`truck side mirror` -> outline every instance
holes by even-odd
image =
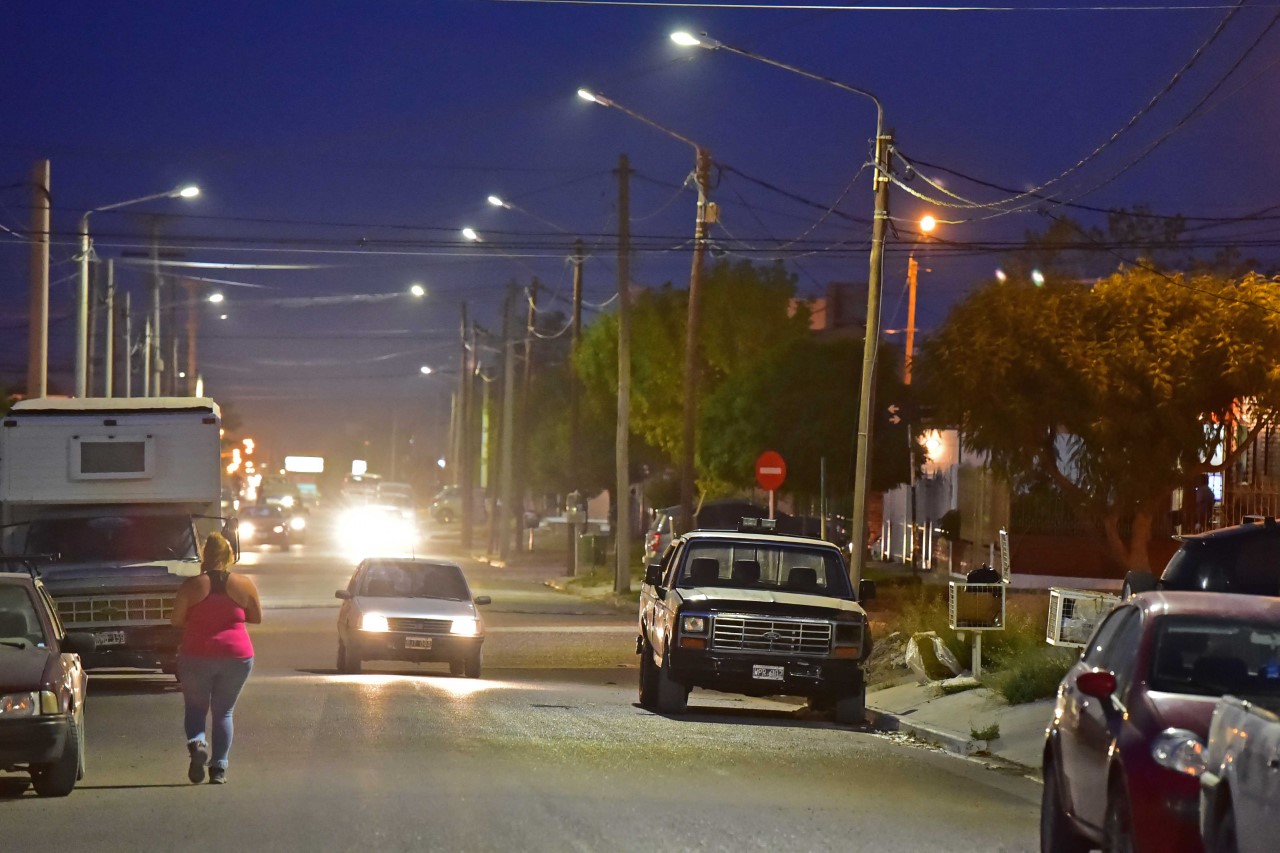
[[[662,568],[660,563],[652,563],[647,565],[645,574],[644,583],[656,587],[661,585],[662,579]]]
[[[222,528],[221,533],[231,546],[234,554],[235,562],[239,561],[241,555],[241,551],[239,537],[239,521],[237,517],[232,517],[225,521]]]
[[[486,595],[475,596],[473,601],[475,605],[480,606],[488,605],[492,603],[491,597]]]

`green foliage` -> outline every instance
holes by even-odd
[[[1046,645],[1042,640],[1038,646],[1020,651],[1016,654],[993,655],[995,670],[983,680],[987,685],[1011,704],[1021,704],[1054,696],[1061,681],[1076,659],[1076,655],[1069,650]]]
[[[1145,568],[1150,519],[1163,509],[1173,488],[1190,485],[1203,472],[1242,400],[1251,399],[1262,412],[1272,413],[1280,401],[1280,377],[1272,355],[1280,349],[1280,291],[1274,282],[1252,274],[1236,282],[1207,274],[1163,276],[1147,269],[1124,269],[1091,286],[1050,277],[1043,288],[1013,279],[980,287],[955,308],[940,331],[924,343],[917,363],[921,386],[945,419],[959,426],[966,447],[988,454],[993,466],[1017,481],[1034,474],[1051,480],[1081,514],[1103,523],[1114,560],[1132,568]],[[1132,541],[1122,543],[1116,531],[1122,519],[1134,520]]]
[[[970,733],[971,739],[982,741],[992,741],[1000,738],[1000,726],[998,722],[994,722],[982,728],[971,727]]]

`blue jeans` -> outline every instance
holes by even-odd
[[[244,659],[188,656],[179,656],[178,669],[185,705],[184,727],[188,743],[205,741],[206,718],[212,710],[212,748],[209,766],[226,770],[233,734],[232,714],[237,700],[253,666],[253,658]]]

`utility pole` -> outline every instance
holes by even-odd
[[[26,391],[28,398],[45,397],[47,393],[49,271],[50,267],[49,252],[51,195],[50,191],[51,165],[50,160],[38,160],[35,165],[32,178],[33,190],[30,237],[29,320],[29,339]]]
[[[631,172],[627,155],[622,153],[615,173],[619,180],[618,214],[619,232],[617,267],[618,271],[618,395],[615,455],[616,475],[615,542],[615,593],[624,594],[630,591],[629,545],[630,541],[629,429],[631,380],[629,267],[630,253],[629,180]]]
[[[912,253],[908,260],[908,311],[905,344],[904,369],[904,385],[910,387],[912,380],[915,327],[916,299],[918,276],[918,263]],[[908,443],[909,487],[911,536],[911,562],[913,574],[919,571],[919,558],[917,544],[917,502],[916,469],[914,458],[915,440],[913,417],[907,417],[906,429]],[[909,406],[909,410],[914,411],[915,406]]]
[[[852,542],[850,570],[855,590],[862,579],[866,562],[867,530],[867,495],[869,483],[870,461],[876,366],[880,327],[882,271],[886,225],[889,215],[889,175],[893,133],[882,129],[882,124],[878,120],[873,185],[875,189],[875,209],[869,266],[867,315],[861,383],[854,481],[853,507],[850,528]]]
[[[581,334],[584,249],[581,238],[575,239],[573,259],[573,289],[570,361],[568,373],[570,398],[570,423],[568,453],[569,493],[577,490],[579,480],[578,451],[580,444],[580,394],[574,364],[579,349]],[[567,548],[567,572],[574,575],[575,555],[575,525],[566,524]]]
[[[153,276],[151,286],[151,319],[147,337],[148,341],[148,355],[150,370],[150,379],[148,389],[148,396],[161,396],[163,392],[161,386],[161,378],[163,369],[161,339],[161,299],[162,281],[159,262],[159,219],[153,217],[151,251]]]
[[[153,371],[151,367],[153,350],[152,317],[145,315],[141,349],[142,353],[142,361],[140,377],[143,397],[153,397],[152,386]]]
[[[516,340],[512,333],[511,312],[517,291],[512,286],[504,303],[503,322],[504,352],[504,376],[502,400],[501,455],[499,488],[500,502],[497,510],[499,543],[499,558],[504,561],[508,559],[511,543],[511,515],[514,504],[514,460],[515,444],[514,437],[516,394],[515,380]]]
[[[688,299],[684,375],[684,399],[682,455],[680,485],[681,506],[680,521],[682,532],[693,529],[693,510],[695,483],[696,420],[698,409],[697,385],[702,279],[709,221],[714,221],[714,213],[709,201],[710,151],[697,145],[694,179],[698,190],[698,201],[694,248]]]
[[[115,292],[114,257],[106,261],[106,284],[104,298],[104,352],[102,369],[104,397],[112,397],[114,392],[114,348]]]
[[[458,444],[459,450],[459,490],[461,502],[460,513],[460,543],[465,552],[472,548],[472,533],[471,526],[473,519],[471,443],[470,439],[471,421],[472,372],[471,359],[471,348],[468,344],[469,328],[467,318],[467,305],[465,301],[461,305],[461,319],[460,332],[461,340],[459,388],[460,408]]]
[[[520,433],[516,448],[517,467],[513,473],[515,478],[513,500],[517,503],[512,508],[517,547],[517,551],[523,548],[524,499],[528,470],[528,448],[529,406],[532,376],[532,346],[537,327],[537,302],[541,284],[535,276],[529,288],[526,330],[524,344],[524,359],[522,383],[519,396],[518,422],[520,426]]]
[[[121,326],[123,333],[121,343],[122,379],[124,392],[123,396],[129,398],[133,396],[132,391],[133,354],[132,345],[132,318],[130,293],[126,292],[123,295]]]
[[[187,396],[194,396],[197,371],[197,349],[198,323],[196,282],[185,278],[182,283],[186,292],[187,299],[186,360],[186,379],[180,392]]]

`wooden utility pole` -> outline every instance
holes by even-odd
[[[187,396],[192,396],[195,392],[197,369],[197,344],[198,330],[197,291],[196,282],[189,279],[184,279],[182,284],[186,292],[187,302],[186,333],[186,378],[180,388],[175,387],[175,393],[180,392]]]
[[[496,514],[498,518],[499,556],[502,561],[508,560],[512,540],[511,517],[515,503],[515,479],[514,474],[516,385],[515,380],[516,340],[512,332],[511,314],[517,292],[513,285],[504,303],[503,323],[504,353],[500,468],[499,487],[500,501]]]
[[[577,491],[579,483],[578,457],[580,444],[580,394],[574,366],[580,343],[581,333],[584,247],[581,238],[575,240],[573,259],[573,289],[570,361],[568,372],[570,399],[570,422],[568,452],[568,488],[565,493]],[[568,548],[567,557],[567,570],[570,575],[574,574],[576,541],[575,525],[567,524],[566,531]]]
[[[130,294],[126,291],[123,295],[123,303],[121,307],[121,323],[122,335],[120,351],[120,358],[122,365],[123,396],[127,398],[132,397],[133,350],[131,301]]]
[[[104,296],[104,349],[102,369],[103,377],[103,396],[112,398],[115,388],[115,289],[114,258],[106,260],[106,284]]]
[[[521,549],[523,540],[524,502],[528,470],[528,455],[529,403],[531,392],[532,370],[532,347],[537,328],[537,302],[541,284],[535,276],[528,290],[528,305],[524,347],[524,358],[523,373],[516,415],[519,431],[518,438],[512,435],[516,442],[514,453],[515,462],[512,511],[517,545],[517,549]]]
[[[697,376],[698,378],[702,278],[709,223],[715,220],[709,199],[709,188],[711,159],[709,150],[696,145],[696,163],[694,176],[698,191],[698,202],[693,256],[688,297],[684,375],[684,399],[682,457],[680,483],[681,508],[680,513],[681,533],[693,529],[693,509],[696,474],[695,470],[696,426],[698,407]]]
[[[471,424],[472,370],[471,356],[472,350],[468,340],[470,332],[467,319],[467,306],[464,301],[461,306],[459,392],[460,406],[458,445],[459,450],[458,483],[461,506],[459,514],[461,547],[468,552],[472,546],[473,505],[472,484]]]
[[[916,300],[918,276],[918,263],[912,253],[908,261],[908,309],[904,361],[904,385],[911,386],[914,347]],[[916,538],[917,532],[917,509],[916,467],[914,457],[915,446],[914,417],[907,417],[906,429],[908,442],[909,486],[911,537],[911,562],[913,574],[919,571],[919,562]]]
[[[47,395],[48,318],[50,260],[49,255],[51,195],[50,191],[51,165],[49,160],[38,160],[33,170],[33,190],[30,235],[29,322],[29,339],[26,393],[29,398],[43,397]]]
[[[630,523],[629,430],[631,380],[629,266],[630,254],[629,188],[630,169],[627,154],[621,154],[616,172],[619,182],[618,211],[618,259],[618,394],[615,457],[616,472],[615,545],[615,593],[626,593],[630,592]]]

